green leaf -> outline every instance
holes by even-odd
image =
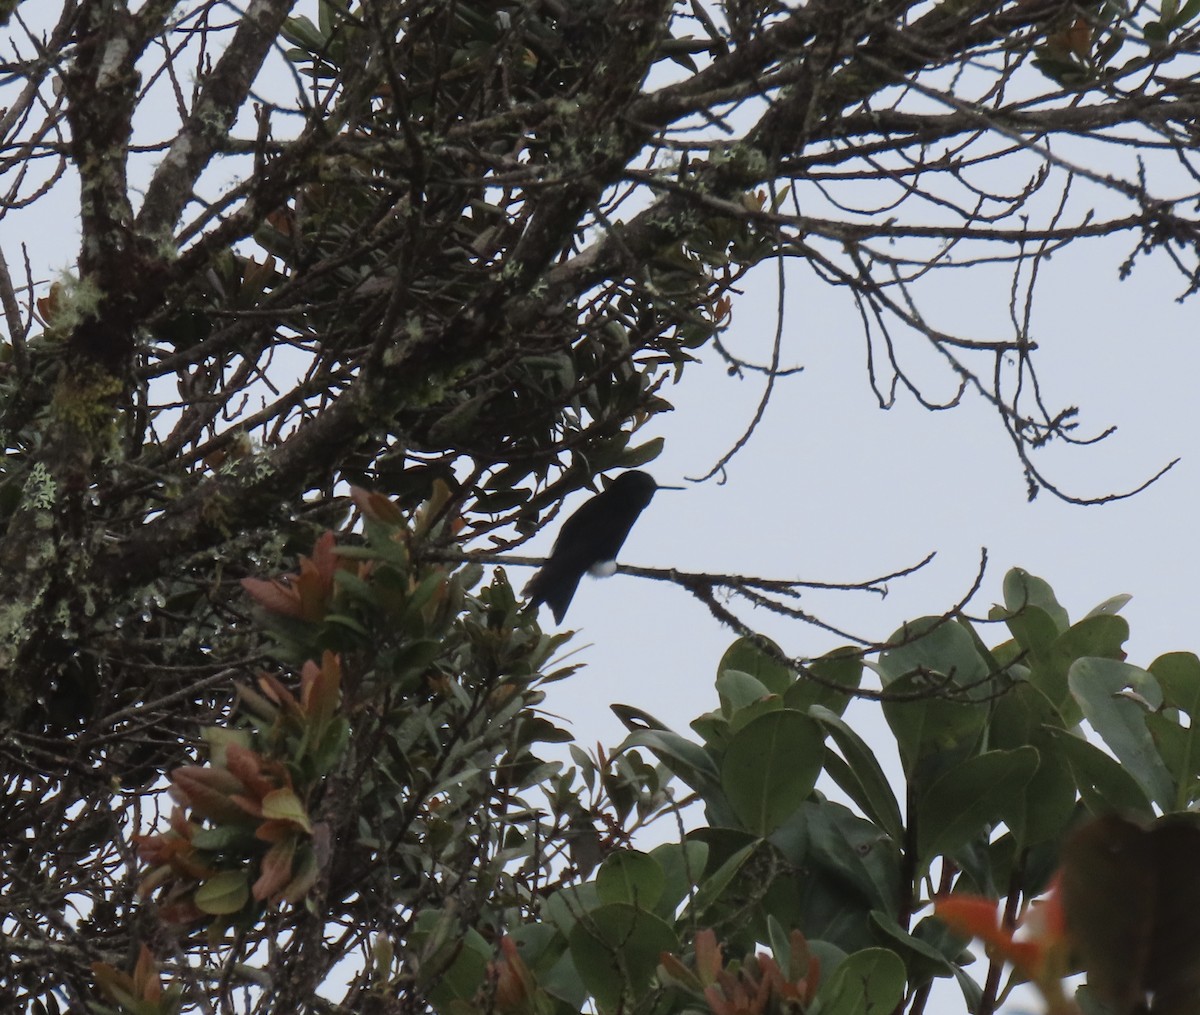
[[[970,754],[981,737],[988,715],[986,703],[939,697],[919,697],[909,700],[896,701],[892,700],[882,702],[885,717],[896,738],[906,778],[913,779],[923,763],[940,756]],[[928,682],[918,674],[893,682],[887,689],[898,694],[928,693]]]
[[[735,733],[724,754],[721,771],[721,784],[732,808],[744,827],[759,835],[767,835],[793,813],[810,794],[821,771],[825,751],[821,727],[806,715],[792,710],[779,710],[758,717]]]
[[[1127,594],[1118,594],[1100,603],[1086,614],[1085,619],[1096,616],[1117,614],[1133,597]],[[1199,5],[1200,0],[1195,0]]]
[[[772,693],[783,695],[796,680],[796,674],[792,669],[766,653],[752,639],[740,638],[727,649],[717,668],[718,678],[728,671],[736,670],[754,677]],[[783,651],[773,642],[766,641],[781,657]]]
[[[198,909],[210,915],[226,915],[238,912],[249,902],[250,893],[247,875],[239,870],[221,872],[206,880],[195,892],[193,900]]]
[[[1200,792],[1200,729],[1191,711],[1186,713],[1189,717],[1189,724],[1184,727],[1179,717],[1183,710],[1172,708],[1168,710],[1145,714],[1145,721],[1159,755],[1167,769],[1175,786],[1174,810],[1185,810]]]
[[[574,925],[568,938],[571,955],[582,980],[602,1012],[612,1012],[621,1007],[624,996],[636,997],[651,983],[662,952],[678,952],[680,944],[672,928],[656,915],[632,905],[620,903],[605,905],[592,911]]]
[[[1043,657],[1060,633],[1053,619],[1045,611],[1033,606],[1028,606],[1019,613],[1013,614],[1002,607],[993,608],[989,613],[989,620],[1002,620],[1012,633],[1015,642],[1030,661],[1036,662]]]
[[[946,677],[950,688],[973,684],[987,677],[989,671],[986,663],[977,650],[971,631],[957,622],[940,617],[925,617],[904,625],[887,640],[890,647],[881,654],[877,667],[886,686],[918,672]]]
[[[947,977],[952,975],[952,964],[948,956],[925,940],[908,932],[893,917],[879,911],[872,911],[870,920],[880,933],[886,946],[900,955],[905,963],[908,979],[914,986],[922,984],[934,977]],[[921,925],[928,934],[931,925],[945,930],[945,925],[939,921],[926,919]]]
[[[837,875],[838,881],[853,888],[869,904],[868,909],[880,909],[893,915],[897,912],[900,900],[900,856],[897,843],[881,831],[879,827],[857,816],[841,805],[831,802],[813,803],[804,804],[804,812],[807,817],[808,841],[807,855],[810,862]]]
[[[618,748],[617,753],[639,746],[649,750],[676,776],[707,799],[710,793],[720,788],[720,775],[712,757],[704,748],[671,731],[663,730],[645,730],[631,733]]]
[[[563,888],[549,896],[546,903],[546,915],[564,936],[568,937],[581,916],[599,907],[601,904],[595,882],[588,882],[583,884]]]
[[[1007,749],[1027,745],[1037,729],[1044,725],[1065,726],[1061,715],[1044,692],[1038,687],[1026,681],[1019,681],[1007,692],[994,701],[988,727],[988,745],[994,749]]]
[[[834,712],[820,705],[812,705],[808,714],[825,728],[834,741],[846,765],[841,779],[834,776],[836,782],[866,814],[897,842],[903,840],[903,821],[897,801],[881,765],[864,740]],[[833,776],[832,755],[826,755],[826,769]]]
[[[281,33],[286,40],[312,53],[319,52],[324,48],[326,41],[325,37],[308,17],[303,16],[289,17],[285,22]]]
[[[709,849],[707,843],[695,839],[680,843],[664,843],[649,852],[664,873],[664,886],[655,910],[661,917],[672,918],[679,906],[700,882],[708,859]]]
[[[750,674],[736,670],[724,670],[717,679],[716,686],[721,704],[722,713],[727,717],[732,717],[735,712],[760,701],[771,694],[766,685]]]
[[[1150,665],[1149,670],[1157,682],[1162,693],[1164,706],[1181,710],[1193,718],[1200,719],[1200,658],[1189,652],[1175,652],[1161,655]]]
[[[1004,817],[1021,848],[1048,842],[1057,842],[1075,816],[1076,782],[1070,765],[1047,729],[1040,729],[1032,735],[1028,745],[1039,753],[1038,767],[1017,804],[1006,812]]]
[[[812,679],[804,674],[788,688],[784,696],[785,706],[805,713],[813,704],[824,706],[839,716],[843,713],[851,697],[851,693],[860,686],[864,669],[863,652],[854,648],[840,648],[814,661],[808,667],[808,674],[819,679]],[[831,688],[830,684],[846,688],[845,692]]]
[[[1128,622],[1119,616],[1099,615],[1084,619],[1057,638],[1035,663],[1030,672],[1029,681],[1040,689],[1061,713],[1065,724],[1074,726],[1082,716],[1078,706],[1070,694],[1067,676],[1071,666],[1079,659],[1085,657],[1098,657],[1117,660],[1123,658],[1123,646],[1129,635]]]
[[[306,831],[311,833],[312,829],[307,813],[302,803],[293,791],[288,788],[280,788],[267,793],[262,799],[262,810],[264,818],[289,821],[298,825]]]
[[[1109,659],[1084,658],[1076,661],[1068,671],[1068,683],[1071,693],[1091,725],[1155,803],[1165,810],[1172,809],[1175,795],[1170,775],[1155,745],[1146,723],[1146,711],[1162,704],[1162,693],[1153,677],[1146,671],[1129,664]]]
[[[1038,752],[1030,746],[1008,751],[993,751],[971,758],[946,772],[917,800],[918,858],[923,871],[936,856],[950,853],[971,840],[980,837],[986,840],[988,828],[1021,802],[1025,787],[1032,777],[1039,763]]]
[[[758,842],[750,842],[730,855],[712,875],[706,875],[699,885],[689,908],[696,919],[702,919],[707,910],[718,901],[745,864],[759,846]]]
[[[597,892],[602,903],[627,903],[642,908],[654,908],[662,894],[665,883],[665,873],[653,856],[635,850],[625,849],[612,854],[606,858],[597,874],[596,880]]]
[[[1093,814],[1121,813],[1149,820],[1153,819],[1154,811],[1145,792],[1134,777],[1114,759],[1094,745],[1068,731],[1051,727],[1046,730],[1056,743],[1069,766],[1085,806]]]
[[[936,617],[928,617],[903,626],[888,641],[897,646],[882,653],[877,668],[886,689],[894,696],[913,696],[907,700],[884,700],[884,716],[896,737],[905,773],[910,779],[922,762],[934,756],[969,749],[982,731],[988,712],[987,700],[994,692],[988,677],[992,671],[977,649],[975,638],[966,626]]]
[[[1019,568],[1013,568],[1006,574],[1003,585],[1005,607],[1014,615],[1031,606],[1039,609],[1049,618],[1060,633],[1068,629],[1070,623],[1068,613],[1058,602],[1049,583]]]
[[[428,991],[430,1000],[441,1008],[447,1006],[454,1000],[467,1000],[473,997],[486,980],[488,962],[492,957],[492,947],[474,927],[463,928],[457,915],[449,909],[426,909],[418,915],[409,944],[419,957],[416,973],[418,981]]]
[[[906,976],[903,962],[892,951],[881,948],[870,948],[850,954],[818,991],[816,1001],[821,1015],[889,1015],[903,1000]]]
[[[632,469],[645,465],[659,457],[664,447],[664,437],[656,437],[636,447],[625,450],[621,455],[618,463],[620,467]]]

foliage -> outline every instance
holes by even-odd
[[[138,837],[142,897],[155,899],[156,924],[197,958],[163,991],[146,950],[133,977],[107,964],[96,967],[96,985],[125,1012],[190,1011],[207,988],[192,968],[246,987],[257,1011],[313,1007],[346,977],[345,1010],[533,1013],[710,1011],[717,1015],[922,1011],[935,978],[955,978],[971,1011],[993,1012],[1016,983],[1033,981],[1061,1013],[1075,1010],[1060,989],[1076,953],[1097,971],[1095,992],[1132,1003],[1144,989],[1135,978],[1111,987],[1112,942],[1155,933],[1148,953],[1200,947],[1179,916],[1154,931],[1133,921],[1148,890],[1131,872],[1160,870],[1163,891],[1182,891],[1192,878],[1190,861],[1155,862],[1138,853],[1114,869],[1107,840],[1142,835],[1137,825],[1107,815],[1187,809],[1197,791],[1192,713],[1200,660],[1178,652],[1141,669],[1123,660],[1127,628],[1114,598],[1072,624],[1044,581],[1014,570],[991,617],[1010,637],[990,649],[965,616],[930,617],[901,627],[874,663],[841,649],[800,672],[782,664],[770,643],[735,642],[717,667],[717,708],[696,718],[690,739],[630,707],[618,710],[631,733],[617,750],[589,756],[571,744],[571,766],[539,757],[537,745],[571,740],[539,711],[544,685],[570,673],[545,669],[564,636],[546,637],[515,599],[502,573],[472,594],[480,569],[422,562],[422,544],[456,522],[440,513],[445,491],[408,519],[377,495],[355,494],[367,524],[362,541],[321,538],[313,556],[331,579],[305,608],[276,594],[316,573],[315,566],[278,583],[246,582],[275,636],[295,678],[265,671],[239,694],[238,723],[209,731],[208,764],[177,767],[169,777],[177,808],[167,828]],[[884,685],[883,711],[904,767],[903,809],[873,747],[842,716],[869,665]],[[703,809],[703,821],[682,837],[643,852],[630,841],[642,824],[676,815],[687,801]],[[1056,890],[1031,941],[1014,943],[1013,928],[1051,881],[1064,842],[1065,916]],[[983,983],[972,978],[963,934],[984,939],[990,960]],[[1084,715],[1124,766],[1080,736]],[[1152,990],[1166,982],[1161,962],[1144,982]],[[1085,813],[1107,816],[1073,833]],[[345,927],[334,946],[323,928]]]
[[[463,558],[511,551],[603,472],[652,462],[663,443],[649,428],[701,355],[764,383],[762,408],[789,367],[783,311],[765,363],[725,335],[748,273],[774,260],[784,301],[792,277],[859,315],[870,382],[883,408],[906,396],[935,409],[978,396],[996,408],[1032,495],[1055,487],[1035,458],[1047,443],[1092,441],[1039,382],[1033,287],[1048,257],[1093,236],[1124,239],[1123,275],[1145,261],[1178,270],[1184,297],[1200,279],[1194,165],[1196,3],[952,2],[583,0],[252,0],[0,2],[9,41],[0,75],[0,212],[9,246],[0,252],[0,570],[0,898],[0,1008],[330,1010],[334,963],[347,959],[345,1004],[358,1011],[619,1008],[853,1010],[921,1004],[930,978],[953,973],[973,1000],[953,939],[919,914],[933,873],[1009,900],[1005,929],[1045,882],[1072,812],[1171,813],[1195,804],[1193,656],[1166,656],[1144,672],[1122,660],[1123,622],[1109,609],[1071,625],[1040,582],[1010,577],[1004,617],[1013,639],[991,651],[961,615],[915,622],[872,659],[909,788],[898,801],[871,747],[842,715],[863,681],[863,658],[843,651],[796,667],[758,639],[717,592],[795,617],[795,585],[739,576],[672,576],[744,636],[719,668],[718,702],[686,739],[630,706],[628,743],[560,765],[539,746],[565,737],[539,706],[564,638],[543,633],[499,570],[488,580]],[[965,272],[1006,295],[1012,329],[997,336],[941,298]],[[677,786],[704,805],[709,827],[643,855],[630,839],[653,816],[678,814]],[[1119,761],[1077,735],[1086,719]],[[929,350],[946,372],[931,379],[917,365]],[[1093,163],[1090,144],[1131,156]],[[854,808],[820,795],[827,776]],[[999,974],[984,981],[983,1002],[1000,997]],[[168,776],[178,811],[159,814]]]

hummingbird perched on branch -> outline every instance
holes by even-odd
[[[546,562],[527,584],[524,593],[533,607],[545,602],[550,606],[556,621],[561,623],[584,573],[589,572],[598,577],[610,576],[615,570],[615,558],[637,518],[659,489],[683,489],[679,487],[659,486],[649,474],[641,471],[627,471],[618,476],[607,488],[587,501],[564,522]]]

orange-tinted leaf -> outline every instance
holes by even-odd
[[[333,578],[340,563],[340,557],[337,552],[336,540],[333,531],[326,530],[315,542],[312,557],[313,563],[323,580],[331,587],[333,582]]]
[[[135,992],[132,978],[127,974],[106,963],[96,962],[91,965],[92,973],[99,988],[110,1000],[127,1008],[134,1009],[138,1000]]]
[[[311,833],[311,825],[305,808],[302,802],[291,788],[281,788],[268,793],[262,800],[262,810],[264,818],[286,821],[298,826]]]
[[[253,750],[236,744],[229,744],[226,749],[226,765],[229,771],[239,779],[245,789],[255,797],[259,799],[280,786],[290,785],[290,779],[283,765],[275,761],[269,761]]]
[[[240,821],[243,815],[230,797],[244,788],[235,776],[225,770],[195,766],[184,766],[171,771],[172,795],[182,804],[203,817],[219,823]]]
[[[290,715],[296,718],[302,718],[303,710],[290,691],[280,680],[273,675],[265,672],[259,674],[258,679],[259,685],[263,692],[272,702],[281,707]]]
[[[1069,49],[1081,59],[1085,59],[1091,52],[1093,34],[1092,29],[1086,20],[1079,18],[1066,30],[1066,42]]]
[[[319,724],[327,722],[335,712],[340,699],[341,674],[340,659],[333,653],[327,650],[323,654],[320,668],[311,660],[303,667],[301,679],[301,702],[303,710],[311,719]]]
[[[133,976],[133,982],[135,994],[140,999],[153,1002],[158,1000],[162,993],[158,967],[153,955],[144,943],[142,943]]]
[[[267,214],[266,219],[267,224],[284,236],[291,236],[294,228],[294,215],[291,210],[285,207],[277,209]]]
[[[62,284],[56,281],[51,286],[47,296],[37,298],[36,304],[39,315],[45,324],[51,325],[58,314],[61,307],[62,297]]]
[[[298,863],[294,863],[295,874],[292,881],[280,892],[280,900],[294,904],[299,903],[315,884],[319,873],[319,867],[313,849],[307,844],[300,848]]]
[[[351,499],[363,516],[374,521],[392,525],[401,525],[404,521],[404,516],[398,507],[390,500],[381,494],[351,485],[350,492]]]
[[[660,965],[668,977],[676,983],[689,989],[698,991],[702,989],[701,985],[694,972],[690,969],[675,955],[665,952],[659,955]]]
[[[985,939],[995,935],[998,929],[997,901],[977,896],[964,894],[941,896],[935,900],[935,915],[946,924],[964,936]]]
[[[247,577],[240,580],[242,587],[259,605],[270,612],[301,619],[303,611],[299,594],[295,589],[279,580],[269,580]]]
[[[702,984],[707,986],[715,982],[719,973],[723,967],[723,956],[714,931],[710,928],[706,928],[697,932],[695,940],[696,966],[698,976]]]
[[[332,591],[332,580],[326,580],[315,563],[311,559],[301,556],[300,561],[300,574],[292,577],[292,583],[298,595],[301,609],[301,619],[311,623],[319,622],[326,616]]]
[[[252,887],[252,895],[256,900],[261,901],[276,896],[292,879],[292,864],[295,847],[294,838],[290,837],[271,846],[263,857],[260,866],[260,875]]]
[[[497,1008],[500,1012],[523,1010],[536,991],[536,983],[530,971],[520,955],[515,941],[506,935],[500,939],[501,956],[494,962],[489,963],[489,971],[495,984],[494,993]]]

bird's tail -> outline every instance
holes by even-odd
[[[549,563],[534,575],[524,589],[524,594],[532,607],[544,603],[549,605],[557,623],[561,623],[576,591],[582,575],[577,571],[568,571],[564,569],[552,569]]]

